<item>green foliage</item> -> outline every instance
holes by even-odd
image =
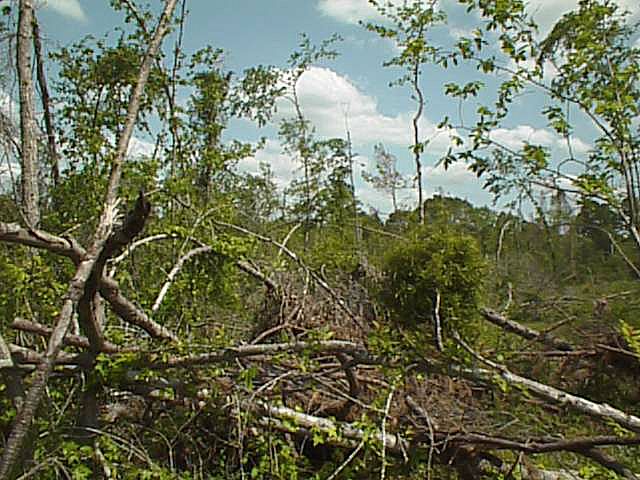
[[[640,329],[634,328],[628,323],[623,320],[620,320],[620,332],[622,336],[626,343],[629,347],[636,355],[640,355]]]
[[[409,393],[425,401],[439,433],[460,420],[462,432],[483,412],[502,435],[541,437],[556,429],[571,438],[599,429],[579,415],[557,415],[497,374],[495,381],[469,387],[432,359],[431,327],[437,310],[448,340],[453,329],[474,340],[477,349],[516,372],[532,372],[532,377],[635,413],[637,409],[637,364],[612,374],[610,364],[585,367],[591,356],[574,355],[558,360],[531,356],[526,341],[479,322],[478,307],[503,305],[510,318],[559,336],[585,331],[598,343],[613,338],[640,355],[637,289],[627,262],[639,259],[638,253],[620,254],[633,248],[632,229],[636,195],[620,194],[619,181],[635,171],[638,148],[633,118],[637,117],[638,52],[626,44],[632,31],[612,3],[582,0],[577,10],[565,16],[538,49],[522,1],[461,0],[488,20],[448,53],[426,41],[428,30],[445,19],[432,2],[372,2],[384,16],[384,24],[366,27],[398,46],[397,55],[385,64],[403,70],[396,84],[411,83],[419,103],[421,68],[431,62],[447,66],[471,59],[483,75],[504,72],[494,56],[481,56],[493,44],[517,67],[496,90],[495,103],[474,106],[478,117],[467,142],[455,135],[443,165],[466,159],[493,193],[530,192],[533,182],[559,180],[557,160],[548,147],[529,142],[514,150],[502,148],[488,135],[505,120],[513,102],[531,82],[540,82],[546,58],[560,65],[543,113],[556,133],[567,138],[575,131],[564,102],[570,101],[608,129],[584,160],[587,170],[571,179],[582,195],[578,213],[562,207],[567,199],[559,194],[530,221],[439,194],[423,202],[425,227],[416,227],[419,212],[396,209],[395,190],[406,186],[394,156],[377,144],[376,172],[364,179],[393,197],[394,211],[387,221],[359,211],[353,185],[353,153],[348,139],[319,137],[298,102],[298,80],[313,65],[336,57],[335,36],[315,46],[305,35],[288,61],[288,71],[261,65],[238,74],[226,68],[223,51],[209,46],[189,56],[177,51],[173,71],[164,57],[154,61],[135,136],[153,135],[153,150],[126,159],[120,191],[122,215],[142,189],[155,207],[144,232],[153,240],[132,246],[105,268],[131,303],[180,337],[180,342],[159,343],[122,320],[105,303],[104,333],[109,342],[139,351],[94,355],[68,344],[64,352],[88,361],[79,366],[56,365],[34,430],[33,475],[42,478],[96,478],[109,469],[114,478],[173,479],[376,478],[381,468],[380,425],[411,440],[427,433],[417,423],[407,424],[401,397]],[[150,34],[139,21],[151,24],[155,15],[124,0],[111,0],[126,22],[116,38],[88,39],[52,54],[60,69],[53,87],[64,163],[59,182],[44,189],[42,229],[87,244],[100,214],[115,143]],[[6,326],[18,316],[52,326],[75,267],[68,259],[2,242],[0,248],[0,330],[9,343],[42,352],[39,340],[29,334],[9,335]],[[255,176],[235,172],[238,163],[264,147],[264,139],[251,144],[227,139],[227,125],[241,117],[269,126],[278,98],[291,102],[293,113],[277,125],[284,150],[299,167],[297,178],[282,192],[268,164]],[[368,360],[348,351],[343,359],[311,347],[301,352],[219,360],[218,351],[253,342],[264,313],[270,323],[258,342],[342,340],[353,337],[384,365],[344,365]],[[298,428],[293,421],[256,414],[262,401],[287,407],[348,421],[365,435],[360,452],[336,444],[348,440],[340,429]],[[387,478],[427,478],[427,448],[400,459],[386,451]],[[284,243],[305,263],[290,262],[279,248],[231,233],[230,222]],[[12,385],[0,384],[0,429],[6,437],[16,413]],[[95,409],[98,432],[90,448],[73,436],[86,406]],[[445,84],[445,93],[459,101],[475,101],[490,81]],[[1,221],[21,221],[15,198],[0,196]],[[269,277],[279,288],[271,288],[238,270],[238,259]],[[471,367],[470,355],[448,344],[446,362]],[[194,365],[158,369],[154,364],[193,354]],[[440,457],[431,478],[453,478],[453,468]],[[126,408],[122,418],[105,420],[100,409],[119,404]],[[361,330],[337,307],[333,294],[360,317]],[[329,296],[309,279],[308,266],[336,292]],[[356,373],[357,392],[355,402],[345,396],[349,371]],[[608,478],[606,472],[580,463],[584,478]],[[617,447],[621,457],[636,469],[637,456],[632,448]],[[412,154],[429,154],[429,141],[417,136]],[[596,434],[624,433],[620,426],[606,424]],[[99,390],[93,408],[84,395],[91,387]],[[200,354],[212,354],[212,364],[198,363]],[[155,304],[163,285],[169,288],[162,302]],[[185,255],[204,246],[208,249],[185,260]],[[394,397],[390,412],[385,412],[385,399]],[[390,322],[376,300],[389,310]]]
[[[384,66],[391,66],[400,67],[407,72],[392,84],[402,85],[414,81],[414,76],[421,66],[427,63],[440,60],[440,53],[438,48],[428,43],[426,36],[430,28],[443,22],[446,18],[444,12],[438,9],[437,4],[415,0],[398,5],[380,1],[370,0],[371,4],[387,19],[390,24],[382,24],[366,23],[365,27],[382,38],[393,40],[399,51],[396,56],[385,62]]]
[[[477,244],[473,238],[452,230],[434,230],[423,226],[412,231],[408,242],[400,242],[388,252],[383,261],[384,280],[381,288],[380,297],[382,301],[393,313],[394,318],[401,324],[414,328],[431,321],[435,311],[438,296],[440,297],[439,314],[445,329],[456,329],[467,335],[472,332],[482,291],[485,271],[485,263],[482,258]]]

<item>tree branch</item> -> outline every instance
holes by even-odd
[[[513,320],[511,320],[489,309],[485,308],[480,311],[486,320],[507,331],[513,333],[526,339],[540,342],[554,349],[567,352],[575,350],[575,347],[570,343],[545,333],[532,329]]]
[[[124,129],[119,137],[106,192],[103,212],[86,256],[80,262],[76,272],[70,282],[54,329],[50,337],[43,363],[37,366],[34,377],[23,404],[17,415],[0,460],[0,478],[6,478],[10,476],[19,460],[23,442],[33,420],[72,318],[74,306],[84,294],[86,283],[91,275],[112,229],[116,214],[117,203],[116,199],[122,172],[122,167],[128,146],[136,121],[141,99],[149,74],[151,62],[157,53],[162,39],[167,30],[177,0],[166,0],[162,14],[142,63],[136,84],[129,103]],[[22,43],[28,36],[27,29],[31,29],[32,11],[31,0],[21,0],[21,15],[19,31]],[[36,213],[31,212],[30,225],[34,227],[39,219]],[[18,53],[18,68],[24,67],[24,56]],[[24,9],[28,22],[21,16]],[[21,100],[21,111],[24,104]],[[23,170],[23,176],[28,175]]]

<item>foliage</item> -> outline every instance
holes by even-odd
[[[472,332],[481,296],[485,270],[485,265],[476,242],[472,237],[448,229],[436,230],[426,227],[422,227],[410,232],[408,242],[402,243],[391,249],[385,257],[382,267],[385,277],[381,291],[381,300],[393,313],[396,320],[402,325],[423,328],[424,323],[432,323],[439,301],[438,313],[446,330],[458,330],[466,334]]]
[[[604,452],[637,472],[639,465],[636,445],[616,445],[632,437],[625,425],[571,410],[570,394],[624,411],[627,419],[638,413],[640,330],[636,272],[640,250],[635,248],[638,52],[627,44],[633,30],[610,1],[582,0],[541,43],[521,1],[461,1],[484,16],[480,28],[449,52],[427,41],[429,29],[445,20],[435,2],[375,3],[384,23],[366,27],[398,46],[397,55],[385,65],[403,70],[396,83],[410,86],[422,112],[421,70],[431,62],[447,67],[470,60],[486,76],[503,73],[493,106],[479,105],[474,127],[441,123],[457,130],[444,164],[466,160],[494,193],[538,200],[534,217],[477,207],[462,199],[435,194],[414,210],[398,210],[394,192],[406,185],[393,155],[378,143],[375,170],[364,179],[393,198],[394,211],[387,219],[360,211],[353,182],[353,154],[348,131],[345,139],[320,137],[305,114],[298,93],[299,79],[315,65],[335,57],[337,36],[315,45],[304,35],[284,69],[260,65],[237,74],[226,67],[224,52],[211,45],[188,55],[180,49],[184,15],[174,18],[176,44],[154,59],[134,135],[154,142],[142,151],[131,151],[124,165],[116,230],[127,221],[126,211],[142,191],[154,207],[142,235],[114,253],[93,281],[109,280],[94,292],[91,308],[107,343],[95,342],[79,304],[75,306],[64,348],[52,370],[19,475],[43,478],[243,479],[248,478],[499,478],[525,474],[525,468],[573,469],[586,478],[612,477]],[[116,140],[121,130],[155,16],[139,2],[112,0],[112,6],[123,15],[123,28],[101,39],[89,38],[51,54],[57,68],[52,93],[63,168],[56,183],[42,175],[41,230],[14,230],[21,220],[17,188],[0,195],[0,331],[18,367],[2,368],[0,431],[6,439],[41,363],[75,271],[86,259],[68,255],[68,248],[89,246],[101,214]],[[528,84],[548,91],[547,122],[569,145],[577,126],[572,113],[580,111],[602,129],[590,152],[570,148],[568,162],[534,141],[511,150],[493,140],[490,133],[507,122],[514,101]],[[293,181],[283,188],[267,163],[251,176],[236,169],[242,160],[254,157],[265,141],[242,142],[229,137],[228,126],[241,118],[272,127],[276,105],[284,106],[285,118],[276,125],[286,154],[299,168]],[[564,391],[562,402],[554,402],[509,382],[506,371]],[[484,306],[539,333],[526,338],[482,320]],[[473,102],[489,81],[444,85],[450,97]],[[556,440],[583,442],[560,452],[521,453]],[[444,329],[447,351],[436,354],[431,337],[436,314]],[[429,145],[415,125],[413,151],[417,163]],[[541,202],[533,186],[545,182],[558,192]],[[177,340],[143,330],[144,320],[170,332]],[[493,57],[492,45],[516,66],[509,72]],[[552,63],[560,73],[548,84],[542,72]],[[58,237],[50,250],[34,248],[48,242],[47,232]],[[593,438],[610,442],[585,449],[579,446]],[[126,299],[126,308],[114,306],[113,294]],[[579,162],[588,168],[575,172],[568,167]],[[14,318],[32,326],[11,328]]]
[[[429,140],[420,137],[419,122],[422,116],[425,100],[420,79],[425,64],[442,62],[444,57],[440,49],[429,42],[427,35],[432,27],[443,22],[446,18],[444,12],[440,10],[437,2],[424,2],[420,0],[415,0],[399,4],[369,0],[390,25],[384,24],[366,23],[365,28],[382,38],[391,40],[400,52],[382,65],[386,67],[398,67],[405,72],[390,85],[409,85],[412,91],[412,99],[417,103],[415,115],[412,120],[412,144],[409,149],[413,153],[416,171],[415,181],[418,195],[418,214],[420,223],[424,224],[424,215],[422,175],[422,155],[426,150],[429,144]]]

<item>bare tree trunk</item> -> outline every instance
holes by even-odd
[[[59,180],[59,159],[57,149],[56,138],[53,123],[53,117],[51,109],[51,104],[47,82],[44,67],[44,63],[42,53],[42,47],[37,19],[34,14],[32,27],[34,51],[36,59],[37,79],[41,97],[47,138],[49,160],[51,167],[51,175],[54,186],[58,184]]]
[[[20,0],[19,5],[17,45],[17,56],[16,60],[19,86],[21,142],[21,170],[22,206],[26,221],[30,227],[36,227],[40,221],[39,204],[36,127],[35,122],[34,89],[31,70],[32,26],[34,20],[33,5],[32,0]]]
[[[102,258],[107,240],[112,232],[117,210],[117,195],[128,145],[132,136],[142,97],[152,63],[159,49],[161,41],[167,31],[177,0],[166,0],[162,14],[142,63],[136,84],[130,98],[125,124],[118,141],[104,202],[104,210],[90,246],[79,264],[75,274],[69,283],[60,312],[42,363],[38,366],[22,407],[18,413],[0,460],[0,479],[10,478],[19,462],[25,438],[34,419],[47,383],[63,344],[64,338],[70,324],[75,305],[86,294],[87,282],[95,274],[94,269],[99,266],[98,278],[101,277],[106,258]],[[18,61],[19,69],[28,64],[21,64],[25,59],[19,54],[24,48],[25,27],[28,27],[27,40],[30,34],[33,12],[30,0],[20,0],[20,17],[19,36],[22,40],[22,50],[19,46]],[[33,107],[33,89],[31,84],[31,107]],[[23,17],[23,10],[27,11],[27,22]],[[21,82],[21,91],[26,90]]]
[[[361,233],[360,224],[358,216],[357,203],[354,175],[354,156],[352,150],[352,145],[351,134],[348,121],[348,115],[345,111],[345,126],[347,141],[349,168],[350,187],[352,199],[352,209],[353,209],[355,244],[358,253],[360,253],[360,243],[362,234]]]

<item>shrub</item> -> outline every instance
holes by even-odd
[[[383,258],[384,278],[380,295],[381,302],[390,310],[393,319],[402,325],[414,328],[428,322],[432,322],[438,293],[440,297],[439,314],[444,330],[454,328],[463,334],[470,333],[470,328],[478,314],[478,309],[486,267],[476,241],[472,237],[447,229],[434,230],[427,227],[419,227],[411,233],[409,240],[394,247]]]

